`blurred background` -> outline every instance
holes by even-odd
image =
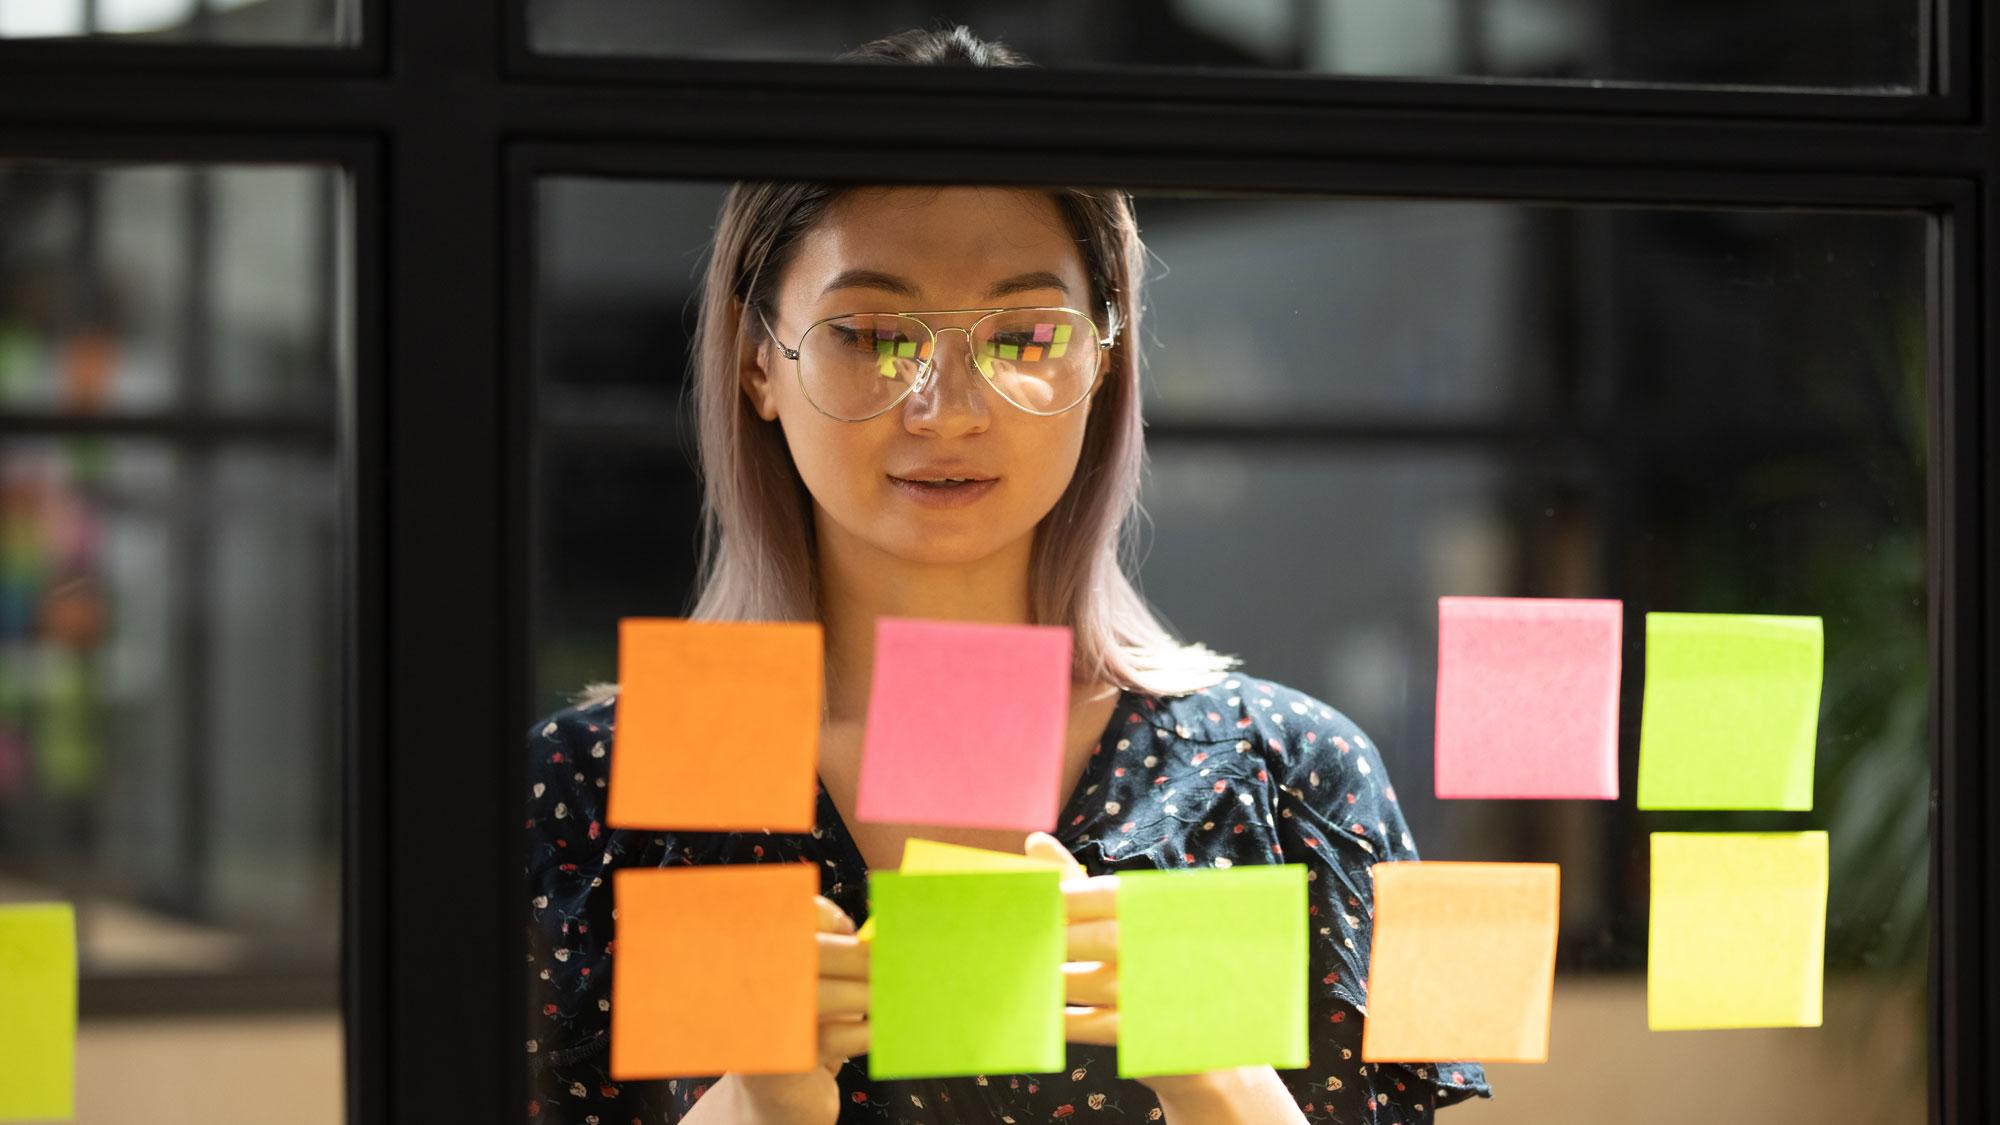
[[[1146,594],[1177,629],[1343,708],[1380,743],[1427,857],[1562,862],[1566,873],[1552,1064],[1493,1068],[1499,1099],[1453,1110],[1454,1120],[1922,1121],[1929,800],[1924,386],[1932,230],[1919,215],[1145,196],[1138,211],[1154,254],[1145,385],[1152,454],[1136,567]],[[339,173],[311,166],[0,164],[0,901],[64,898],[78,903],[83,981],[79,1121],[339,1121],[337,406],[350,359],[351,228]],[[1922,92],[1929,8],[1918,0],[1078,0],[1028,2],[525,0],[530,46],[555,55],[777,60],[822,58],[899,28],[960,20],[1049,66]],[[686,610],[698,498],[680,406],[693,287],[722,185],[556,178],[542,183],[536,216],[533,682],[541,708],[614,669],[616,617]],[[1627,603],[1622,802],[1438,802],[1428,797],[1437,595],[1619,596]],[[1815,810],[1809,814],[1641,814],[1631,807],[1646,610],[1820,613],[1828,626]],[[1646,832],[1811,827],[1832,832],[1825,1029],[1652,1034],[1645,1030]],[[0,0],[0,36],[343,48],[364,34],[353,0]]]
[[[225,1057],[255,1086],[277,1091],[257,1112],[297,1105],[309,1120],[335,1120],[340,1108],[337,996],[339,865],[336,389],[347,364],[348,253],[342,178],[331,168],[229,165],[123,166],[0,163],[0,901],[71,900],[77,909],[81,987],[80,1121],[177,1120],[176,1112],[213,1113],[207,1098],[161,1107],[161,1096]]]

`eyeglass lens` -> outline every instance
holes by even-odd
[[[799,372],[807,395],[816,407],[834,417],[857,420],[878,414],[906,394],[935,360],[936,340],[921,320],[892,314],[857,314],[817,323],[799,346]],[[1038,414],[1056,413],[1076,405],[1088,391],[1097,366],[1096,328],[1087,316],[1058,310],[1028,309],[988,315],[970,329],[972,362],[995,389],[1018,408]]]

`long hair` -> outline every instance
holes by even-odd
[[[793,463],[780,424],[759,418],[738,380],[738,357],[759,310],[769,310],[779,279],[803,236],[851,186],[811,182],[739,182],[731,187],[720,210],[701,292],[689,379],[705,493],[697,591],[692,620],[799,621],[821,619],[812,499]],[[1073,677],[1080,683],[1108,682],[1153,695],[1177,695],[1211,686],[1238,660],[1174,638],[1133,585],[1125,565],[1136,567],[1138,497],[1145,456],[1141,411],[1139,334],[1145,255],[1129,193],[1116,189],[1068,188],[1050,192],[1086,263],[1094,309],[1110,302],[1120,335],[1109,354],[1106,381],[1092,406],[1075,473],[1064,493],[1036,528],[1030,559],[1029,596],[1035,623],[1068,626],[1073,634]],[[1028,66],[1019,54],[955,28],[906,31],[850,51],[843,60],[927,65]],[[587,685],[579,702],[599,702],[617,692],[615,683]]]

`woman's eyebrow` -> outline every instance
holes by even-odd
[[[916,300],[921,294],[916,286],[901,277],[873,269],[857,268],[845,270],[833,277],[822,291],[822,295],[846,288],[867,288],[885,291],[910,300]],[[997,300],[1016,293],[1044,289],[1055,289],[1068,296],[1070,288],[1059,276],[1049,271],[1032,271],[1003,279],[989,287],[984,299]]]

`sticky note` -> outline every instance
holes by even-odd
[[[1051,341],[1054,327],[1053,323],[1038,323],[1033,327],[1032,340],[1038,343],[1046,343]]]
[[[858,820],[1051,831],[1059,809],[1059,784],[1067,736],[1071,666],[1071,632],[1060,626],[1000,625],[879,617],[856,803]]]
[[[816,1063],[818,1026],[817,871],[805,863],[621,868],[613,872],[617,948],[613,957],[609,1071],[618,1080],[745,1073],[806,1072]]]
[[[1648,953],[1648,1027],[1654,1030],[1821,1026],[1828,877],[1828,836],[1823,830],[1791,833],[1654,833],[1651,838],[1651,894]]]
[[[616,709],[605,818],[610,827],[686,830],[808,832],[813,828],[817,797],[817,748],[822,715],[823,632],[818,622],[702,622],[665,618],[625,618],[619,622],[619,696]],[[756,784],[746,784],[744,769],[753,768]]]
[[[917,874],[871,872],[871,921],[878,923],[871,946],[869,1071],[872,1079],[891,1079],[1060,1070],[1065,1060],[1063,1037],[1065,929],[1058,872],[1035,871]]]
[[[0,906],[0,1037],[0,1120],[68,1120],[74,1116],[78,972],[76,932],[73,907],[66,903],[39,903]]]
[[[1407,862],[1374,864],[1374,918],[1361,1057],[1370,1062],[1454,1061],[1545,1062],[1547,1055],[1558,922],[1559,868],[1553,863]]]
[[[1636,805],[1642,809],[1775,809],[1801,811],[1812,808],[1814,756],[1822,674],[1822,623],[1818,617],[1653,613],[1647,615],[1646,667]]]
[[[1441,798],[1615,799],[1618,795],[1617,754],[1622,606],[1619,600],[1447,597],[1439,598],[1439,656],[1436,711],[1435,794]]]
[[[1292,1068],[1308,1065],[1308,915],[1306,867],[1291,865],[1120,872],[1117,899],[1119,940],[1118,985],[1118,1073],[1123,1078],[1262,1065]]]
[[[906,838],[900,872],[907,874],[922,874],[956,872],[1063,870],[1055,864],[1023,855],[952,844],[915,837]]]

